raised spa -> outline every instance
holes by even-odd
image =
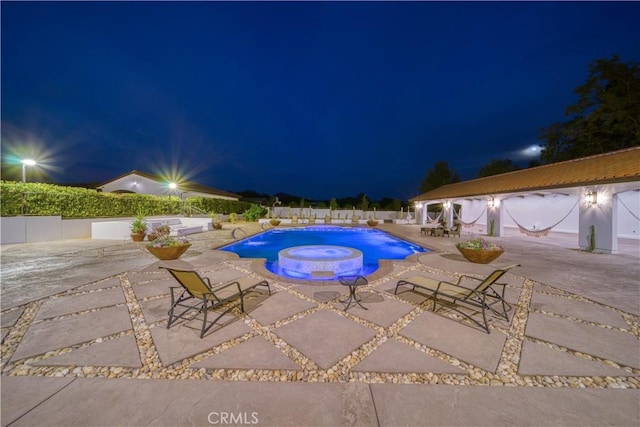
[[[342,246],[326,245],[307,245],[291,247],[281,250],[278,254],[278,259],[279,267],[289,276],[305,278],[309,277],[316,278],[331,278],[341,275],[357,274],[363,269],[363,253],[359,250],[352,248]]]

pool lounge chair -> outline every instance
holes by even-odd
[[[271,292],[268,282],[264,280],[258,282],[254,279],[247,277],[239,278],[227,283],[212,286],[209,278],[202,278],[197,272],[190,270],[177,269],[166,267],[159,267],[168,271],[181,286],[177,287],[170,287],[171,293],[171,304],[167,329],[178,319],[193,320],[199,313],[203,312],[203,320],[200,338],[224,315],[239,305],[244,313],[244,295],[258,286],[266,286],[270,296]],[[214,320],[207,325],[207,316],[209,309],[226,308]],[[185,314],[195,311],[195,314],[189,316]],[[176,314],[176,309],[183,311]],[[177,294],[182,287],[182,293]]]
[[[511,308],[510,304],[504,300],[504,296],[506,285],[497,282],[507,271],[519,265],[515,264],[494,271],[485,278],[481,279],[466,275],[461,275],[456,283],[433,279],[421,276],[415,276],[404,279],[398,281],[394,293],[397,294],[399,286],[411,286],[414,291],[417,287],[431,294],[430,296],[433,300],[433,309],[435,313],[437,300],[447,300],[453,303],[452,309],[473,322],[489,333],[486,312],[490,312],[509,321],[508,312]],[[481,310],[483,319],[482,323],[455,307],[461,303]],[[474,289],[460,285],[464,278],[475,280],[480,282]],[[496,291],[493,287],[502,287],[500,292]]]
[[[461,225],[460,223],[456,222],[452,228],[448,229],[444,229],[444,235],[448,236],[448,237],[452,236],[456,236],[460,237],[460,233]]]

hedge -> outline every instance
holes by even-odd
[[[176,196],[161,196],[127,193],[104,193],[89,189],[77,187],[70,187],[50,184],[13,182],[0,181],[0,217],[23,215],[50,216],[60,216],[64,218],[129,217],[134,216],[139,212],[146,216],[161,215],[179,215],[182,210],[182,201]],[[227,214],[232,212],[241,213],[249,207],[250,203],[228,200],[215,199],[200,197],[189,197],[184,201],[185,211],[190,212],[189,207],[194,206],[201,211]]]

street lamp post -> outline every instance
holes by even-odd
[[[31,159],[25,159],[21,161],[22,165],[22,182],[25,183],[26,181],[26,166],[32,166],[36,165],[36,161],[35,161]]]

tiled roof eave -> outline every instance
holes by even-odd
[[[617,151],[521,170],[446,185],[413,197],[410,201],[440,200],[489,195],[515,193],[522,193],[536,191],[547,191],[557,189],[640,181],[640,147],[633,147]]]
[[[464,191],[438,192],[438,189],[432,191],[409,199],[412,202],[430,200],[451,199],[469,197],[476,197],[494,195],[529,192],[568,189],[579,187],[611,184],[640,181],[640,177],[623,177],[607,180],[594,180],[569,183],[556,184],[556,185],[518,187],[504,188],[500,189],[496,188],[488,191]]]

